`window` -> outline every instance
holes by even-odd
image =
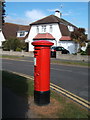
[[[25,33],[24,31],[20,31],[20,37],[22,37],[26,34]]]
[[[37,26],[37,33],[39,33],[39,26]]]
[[[52,32],[52,25],[50,25],[50,32]]]
[[[42,32],[46,32],[46,25],[45,25],[43,26],[42,27]]]
[[[72,26],[68,26],[69,31],[72,31],[70,32],[74,31],[74,28]]]

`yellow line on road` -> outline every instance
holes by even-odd
[[[83,102],[72,96],[60,90],[59,89],[52,86],[50,86],[51,88],[63,94],[77,102],[82,105],[88,108],[89,110],[90,108],[90,106]]]
[[[71,95],[75,97],[76,97],[82,101],[87,102],[85,103],[90,104],[90,102],[89,102],[86,100],[70,92],[56,85],[52,83],[49,84],[52,85],[64,91],[65,92],[66,92]]]
[[[52,83],[50,83],[50,88],[51,88],[63,94],[64,95],[65,95],[75,101],[89,109],[90,109],[90,106],[87,104],[90,104],[90,102],[89,102],[86,100],[68,91]],[[34,77],[32,76],[21,73],[10,71],[8,71],[13,73],[19,75],[23,77],[25,77],[29,79],[34,80]]]

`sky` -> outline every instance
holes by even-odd
[[[6,19],[5,17],[6,22],[16,23],[17,24],[28,25],[33,22],[42,18],[53,14],[53,15],[55,14],[55,10],[58,9],[62,14],[62,18],[77,26],[77,27],[81,27],[86,29],[87,32],[88,28],[88,2],[10,2],[11,0],[6,0],[9,1],[9,2],[6,2]],[[15,1],[13,0],[11,1]]]

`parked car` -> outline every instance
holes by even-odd
[[[61,54],[69,54],[69,51],[67,50],[63,47],[58,46],[55,46],[51,47],[51,57],[56,57],[56,51],[61,51]]]

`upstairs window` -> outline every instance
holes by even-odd
[[[69,31],[72,31],[70,32],[74,31],[74,28],[72,26],[68,26]]]
[[[50,25],[50,32],[52,32],[53,28],[52,29],[52,25]]]
[[[37,33],[39,33],[39,26],[37,26]]]
[[[24,37],[25,33],[24,31],[20,31],[20,37]]]
[[[46,25],[45,25],[43,26],[42,27],[42,32],[46,32]]]

